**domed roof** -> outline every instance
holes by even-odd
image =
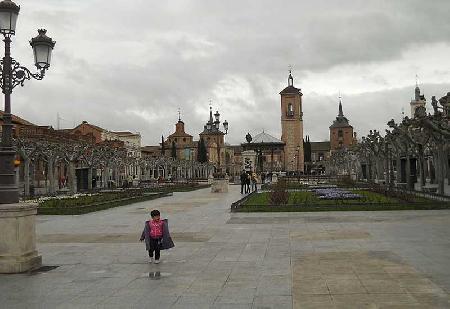
[[[272,136],[264,132],[260,133],[253,138],[251,142],[251,144],[284,144],[284,142],[283,141]]]

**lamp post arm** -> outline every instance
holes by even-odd
[[[42,80],[45,75],[45,69],[42,69],[36,73],[32,73],[29,69],[25,67],[20,65],[20,63],[10,57],[9,63],[11,68],[9,72],[10,79],[9,84],[2,76],[6,74],[3,69],[6,59],[0,61],[0,85],[4,93],[8,91],[8,89],[10,94],[14,88],[19,85],[23,87],[25,80],[31,80],[32,78],[38,80]]]

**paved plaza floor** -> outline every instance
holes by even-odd
[[[240,197],[237,186],[231,186],[228,194],[213,194],[207,189],[184,193],[176,193],[170,197],[78,216],[39,216],[37,220],[38,248],[45,266],[59,266],[47,272],[13,275],[0,275],[0,308],[266,308],[450,308],[450,211],[346,212],[310,213],[272,213],[230,214],[229,205]],[[145,220],[153,208],[159,209],[168,220],[176,247],[162,254],[162,264],[150,264],[143,244],[138,241]]]

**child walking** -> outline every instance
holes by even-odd
[[[144,229],[141,235],[140,241],[144,241],[145,239],[146,249],[148,252],[150,260],[150,263],[160,264],[160,250],[165,250],[174,247],[174,244],[170,236],[167,219],[161,220],[160,217],[160,212],[157,210],[152,210],[150,214],[151,216],[151,220],[147,220],[145,223]]]

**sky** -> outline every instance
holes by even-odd
[[[304,132],[313,141],[323,141],[329,138],[329,126],[338,114],[339,92],[342,97],[344,113],[360,137],[366,135],[370,129],[384,130],[388,121],[393,118],[399,120],[410,113],[409,103],[414,94],[416,79],[429,104],[432,94],[439,98],[450,92],[450,24],[448,20],[449,0],[297,0],[293,1],[243,0],[129,0],[16,0],[21,7],[11,55],[23,65],[33,68],[32,50],[28,42],[38,28],[45,28],[56,43],[50,68],[42,81],[28,81],[23,88],[15,88],[12,98],[12,112],[36,124],[57,126],[57,113],[61,116],[60,128],[72,128],[83,120],[112,131],[140,132],[143,145],[157,145],[161,139],[174,131],[180,109],[187,132],[197,138],[209,116],[209,103],[230,123],[226,141],[231,144],[243,143],[247,132],[255,135],[263,130],[276,137],[281,137],[280,110],[280,91],[287,86],[288,68],[292,67],[294,83],[303,92]]]

